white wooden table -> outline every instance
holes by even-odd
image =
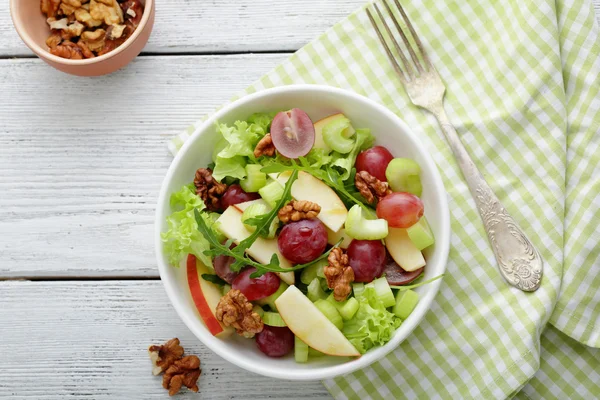
[[[59,73],[32,56],[13,29],[8,12],[8,0],[0,0],[0,352],[0,397],[37,399],[44,398],[112,398],[141,399],[168,397],[158,378],[152,376],[146,346],[178,336],[189,353],[201,356],[203,367],[200,398],[187,393],[188,398],[217,399],[269,398],[273,399],[330,398],[319,382],[302,383],[282,382],[248,373],[220,359],[198,341],[179,320],[168,301],[158,277],[153,251],[153,218],[157,194],[171,158],[165,146],[169,137],[205,114],[209,113],[321,32],[362,4],[364,0],[280,0],[158,1],[155,29],[143,55],[122,71],[102,78],[76,78]],[[595,0],[597,13],[600,9],[600,0]]]

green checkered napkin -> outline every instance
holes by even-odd
[[[352,90],[385,105],[407,122],[420,137],[437,163],[449,195],[453,234],[447,272],[433,307],[413,334],[382,361],[355,373],[323,382],[336,399],[440,398],[445,399],[470,398],[595,398],[600,396],[600,292],[600,38],[595,16],[589,0],[498,1],[492,0],[402,1],[447,87],[446,109],[470,154],[506,208],[522,226],[545,260],[544,278],[540,290],[528,294],[508,286],[501,277],[473,201],[455,161],[434,118],[411,104],[393,70],[363,9],[345,19],[247,89],[246,94],[274,86],[301,83],[325,84]]]

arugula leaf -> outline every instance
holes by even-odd
[[[410,285],[396,286],[390,285],[390,288],[395,289],[402,291],[403,291],[419,287],[432,282],[436,280],[440,279],[446,274],[442,274],[440,275],[435,277],[426,281],[425,281]]]
[[[310,174],[325,183],[337,192],[345,203],[357,204],[371,215],[373,214],[373,208],[367,205],[363,199],[348,191],[346,184],[338,171],[330,167],[323,169],[312,167],[304,157],[299,158],[300,165],[295,160],[291,160],[291,164],[287,165],[279,163],[272,163],[262,168],[261,171],[268,174],[273,173],[281,173],[287,171],[302,171]]]
[[[229,240],[223,244],[218,239],[214,231],[209,227],[201,214],[198,210],[194,210],[195,218],[198,226],[198,230],[211,245],[211,249],[203,251],[205,255],[210,255],[214,256],[221,255],[232,257],[236,261],[229,267],[234,271],[239,271],[244,266],[256,267],[256,271],[251,276],[251,278],[259,277],[268,272],[289,272],[303,269],[320,261],[327,258],[332,249],[340,245],[341,240],[333,247],[318,258],[306,264],[300,264],[290,268],[284,268],[280,267],[279,260],[275,253],[269,263],[265,265],[257,262],[247,256],[245,252],[240,253],[239,249],[242,242],[233,249],[229,249],[233,241]]]
[[[203,274],[201,275],[202,279],[203,279],[219,286],[223,286],[227,284],[225,281],[215,274]]]

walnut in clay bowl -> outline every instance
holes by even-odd
[[[127,65],[140,53],[150,37],[154,22],[155,11],[154,0],[10,0],[10,7],[12,19],[17,32],[28,47],[46,63],[65,73],[81,76],[97,76],[111,73]]]

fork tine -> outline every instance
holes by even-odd
[[[410,32],[416,43],[425,62],[427,63],[428,67],[434,67],[423,45],[414,29],[403,8],[398,0],[394,0],[394,1],[402,16]]]
[[[402,38],[403,42],[408,50],[412,60],[414,64],[419,72],[424,72],[424,69],[421,64],[408,39],[398,21],[395,15],[390,8],[387,1],[383,0],[382,2],[384,5],[393,22],[396,27]]]
[[[384,17],[382,13],[376,3],[373,3],[375,9],[381,20],[384,27],[392,41],[396,50],[400,57],[407,75],[411,80],[414,78],[415,74],[411,65],[406,58],[401,47],[399,45],[391,31],[391,30]],[[389,53],[390,57],[393,57],[391,50]]]
[[[407,77],[398,64],[394,56],[378,26],[375,21],[371,11],[367,7],[367,13],[370,20],[380,40],[383,45],[388,56],[392,64],[392,65],[402,81],[406,81]]]

